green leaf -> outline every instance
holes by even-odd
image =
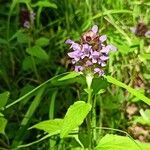
[[[80,73],[76,72],[70,72],[70,73],[66,75],[59,79],[57,80],[60,81],[76,78],[75,77],[82,75]]]
[[[49,39],[44,37],[40,37],[42,38],[37,39],[35,43],[37,45],[43,47],[48,45],[49,43]]]
[[[7,90],[6,92],[0,94],[0,108],[5,106],[8,100],[10,94]]]
[[[140,123],[140,124],[150,126],[150,120],[147,120],[145,119],[141,116],[134,116],[133,119],[135,120],[131,121],[135,124]]]
[[[30,129],[37,128],[35,129],[45,130],[43,131],[47,132],[52,135],[60,133],[61,127],[62,127],[63,119],[55,119],[53,120],[49,120],[43,121],[31,127]]]
[[[137,141],[135,141],[131,139],[128,137],[115,135],[109,134],[108,134],[102,138],[99,142],[97,146],[94,150],[149,150],[150,148],[150,144],[146,143],[141,143]]]
[[[68,135],[69,132],[77,127],[82,124],[83,121],[91,109],[91,105],[88,103],[83,102],[85,101],[79,101],[75,102],[73,105],[72,104],[69,108],[64,118],[64,120],[60,134],[61,139],[62,138]]]
[[[37,46],[32,46],[34,47],[28,48],[27,47],[26,52],[32,56],[34,56],[40,59],[48,60],[49,56],[47,54],[41,47]]]
[[[137,97],[141,100],[148,104],[149,106],[150,104],[150,99],[142,94],[140,93],[136,90],[125,84],[110,76],[104,76],[107,80],[107,81],[116,85],[125,89],[132,94]]]
[[[20,43],[25,44],[29,42],[30,38],[28,34],[26,33],[21,32],[23,31],[19,31],[18,33],[17,31],[16,38],[17,36],[17,41]]]
[[[142,108],[140,111],[141,116],[134,116],[134,118],[133,122],[135,123],[139,123],[143,125],[147,125],[150,126],[150,109],[146,109],[145,112]]]
[[[46,1],[38,1],[38,2],[32,5],[32,7],[46,7],[55,8],[56,10],[57,6],[57,5],[53,3]]]
[[[0,118],[0,133],[5,134],[5,128],[7,124],[7,120],[5,118],[1,117]]]
[[[146,109],[145,112],[142,108],[140,111],[141,116],[146,120],[149,120],[150,122],[150,109]]]
[[[100,94],[101,92],[100,93],[101,89],[106,89],[107,87],[107,80],[105,79],[98,78],[94,78],[92,84],[93,93],[96,94]]]
[[[22,63],[22,70],[26,70],[24,71],[29,70],[33,70],[34,67],[33,66],[33,60],[34,62],[37,66],[38,65],[43,63],[43,61],[46,61],[41,59],[35,58],[34,57],[34,61],[33,58],[31,56],[27,56],[27,58],[26,56]]]
[[[142,54],[139,56],[147,60],[150,60],[150,54],[146,53],[148,54]]]
[[[7,44],[8,42],[6,39],[0,38],[0,44]]]

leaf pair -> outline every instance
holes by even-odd
[[[67,136],[71,131],[75,129],[80,125],[81,125],[84,120],[91,109],[91,105],[82,101],[78,101],[69,107],[69,108],[64,118],[65,119],[57,119],[44,121],[37,124],[31,127],[30,129],[35,128],[46,131],[47,132],[52,135],[60,134],[60,137],[63,138]]]

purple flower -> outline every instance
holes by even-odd
[[[87,60],[85,66],[87,67],[93,65],[93,63],[89,60]]]
[[[29,21],[25,21],[23,25],[25,28],[29,29],[30,27],[30,22]]]
[[[101,57],[100,55],[100,60],[105,61],[109,59],[109,57],[104,55],[102,55]]]
[[[94,25],[91,30],[95,33],[99,32],[98,31],[98,26],[96,25]]]
[[[30,13],[30,19],[33,21],[35,19],[35,15],[36,15],[32,10]]]
[[[78,72],[83,71],[84,67],[82,66],[75,66],[75,71]]]
[[[150,31],[148,25],[146,25],[142,20],[138,22],[136,26],[132,27],[130,27],[130,31],[135,34],[135,35],[140,37],[144,37],[144,36],[149,38],[150,36]]]
[[[71,52],[68,53],[68,55],[71,59],[72,64],[76,66],[73,67],[76,72],[80,72],[81,71],[85,73],[93,72],[93,74],[97,74],[100,76],[102,76],[104,74],[103,67],[106,66],[107,60],[109,59],[108,54],[111,51],[115,51],[117,50],[115,46],[111,45],[106,45],[107,36],[105,35],[99,36],[98,33],[98,26],[96,25],[94,25],[91,30],[90,30],[82,35],[80,44],[73,41],[70,39],[66,40],[66,42],[65,43],[70,45]],[[103,43],[104,42],[106,43]]]
[[[105,35],[101,35],[103,36],[100,36],[99,40],[102,42],[106,41],[107,40],[107,36]]]
[[[92,59],[92,63],[97,63],[99,58],[100,58],[100,53],[96,51],[93,51],[91,54],[90,58]]]
[[[104,75],[104,71],[99,68],[95,68],[94,71],[94,73],[98,73],[100,77],[101,76]]]
[[[150,30],[148,30],[145,34],[146,37],[150,37]]]
[[[78,62],[83,54],[82,51],[76,50],[72,52],[67,53],[69,54],[67,55],[74,60],[76,62]]]
[[[84,59],[82,58],[89,57],[90,53],[92,49],[90,48],[93,47],[88,45],[88,44],[83,44],[82,46],[82,50],[83,54],[81,58]]]
[[[108,54],[110,51],[116,51],[117,49],[115,46],[111,45],[106,45],[108,46],[103,46],[101,52],[102,53]]]
[[[67,44],[71,44],[75,42],[70,39],[68,39],[64,42]]]

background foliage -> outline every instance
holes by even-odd
[[[108,42],[114,44],[119,50],[115,53],[111,54],[109,63],[105,69],[106,74],[110,75],[139,91],[139,92],[149,97],[150,91],[150,39],[142,35],[138,36],[130,31],[130,27],[136,26],[141,20],[149,29],[150,13],[150,2],[147,0],[119,0],[115,1],[111,0],[85,0],[81,1],[75,0],[37,0],[14,0],[10,1],[0,0],[0,94],[0,146],[4,149],[16,148],[17,146],[35,141],[43,137],[45,133],[36,129],[28,130],[29,127],[41,121],[56,118],[63,118],[65,115],[69,106],[77,100],[81,100],[85,101],[87,97],[84,91],[80,91],[85,87],[85,82],[82,77],[76,77],[66,81],[57,82],[57,75],[71,70],[71,66],[66,56],[69,48],[64,44],[65,40],[69,38],[79,40],[80,35],[87,30],[94,24],[98,25],[100,29],[100,33],[108,35]],[[105,80],[100,81],[95,79],[93,86],[94,90],[105,89],[100,96],[97,97],[97,111],[96,113],[99,127],[106,127],[110,129],[98,128],[99,139],[107,133],[112,133],[102,138],[96,149],[105,144],[104,139],[109,139],[112,144],[111,139],[116,138],[110,135],[113,133],[117,133],[121,135],[125,135],[125,133],[121,133],[111,129],[110,128],[123,130],[131,134],[133,138],[146,142],[150,142],[150,109],[148,105],[136,98],[125,90],[120,88],[115,85],[108,84]],[[53,146],[56,145],[57,149],[70,149],[79,144],[72,139],[67,139],[63,140],[56,136],[46,139],[33,145],[29,145],[24,149],[50,149],[49,145]],[[23,8],[36,13],[34,21],[29,29],[22,27],[20,20],[21,16],[21,11]],[[86,144],[83,137],[81,141]],[[133,112],[134,108],[137,111]]]

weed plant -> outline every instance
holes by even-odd
[[[9,149],[14,150],[18,149],[25,150],[85,150],[83,149],[94,150],[150,150],[150,144],[150,69],[150,2],[147,0],[85,0],[21,0],[12,0],[10,1],[0,0],[0,149],[5,150]],[[68,54],[72,51],[65,43],[66,39],[71,39],[79,43],[82,35],[90,31],[93,25],[97,25],[99,29],[97,32],[100,36],[107,35],[107,44],[112,44],[117,48],[117,52],[110,52],[107,64],[103,69],[105,74],[92,74],[92,79],[86,73],[81,70],[74,72],[74,66],[69,58]]]

